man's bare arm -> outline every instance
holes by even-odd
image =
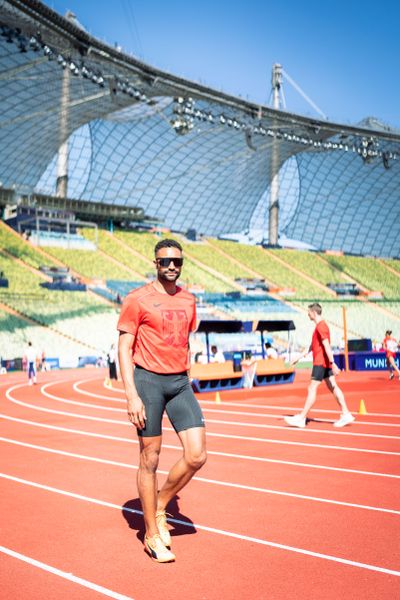
[[[137,392],[134,381],[132,359],[132,349],[135,336],[126,332],[120,332],[118,347],[119,365],[122,378],[124,385],[127,402],[127,409],[129,420],[139,429],[144,429],[146,417],[144,405]]]
[[[300,359],[304,358],[311,352],[312,348],[311,344],[308,349],[306,349],[295,359],[291,361],[291,365],[293,366],[298,363]]]
[[[328,360],[332,366],[332,369],[335,375],[339,373],[341,369],[339,369],[334,361],[334,358],[332,349],[329,340],[325,338],[322,341]]]

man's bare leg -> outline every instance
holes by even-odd
[[[140,449],[140,462],[137,477],[137,483],[139,495],[141,501],[144,517],[146,536],[151,537],[159,533],[156,521],[157,495],[157,470],[161,445],[161,436],[153,437],[139,437]]]
[[[400,371],[395,362],[394,358],[391,355],[388,359],[389,362],[392,368],[392,369],[396,371],[398,376],[400,377]],[[391,373],[394,372],[389,369]]]
[[[201,427],[197,427],[182,431],[178,434],[183,447],[183,455],[175,464],[171,469],[165,482],[158,495],[157,502],[157,510],[165,510],[168,503],[191,479],[198,470],[203,466],[206,461],[206,441],[205,428]]]
[[[334,376],[333,375],[326,379],[325,380],[326,384],[328,388],[332,393],[342,410],[342,414],[346,414],[350,413],[345,400],[344,395],[341,389],[337,384]]]
[[[299,417],[306,418],[308,413],[314,404],[316,400],[317,394],[317,389],[321,382],[313,379],[310,382],[308,389],[308,392],[305,404],[302,410],[299,414]]]

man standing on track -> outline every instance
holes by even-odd
[[[305,428],[307,415],[314,404],[316,400],[317,389],[323,379],[342,409],[341,418],[333,423],[335,427],[342,427],[349,424],[354,421],[354,417],[348,410],[342,390],[338,386],[334,377],[341,371],[334,362],[333,355],[330,343],[330,333],[328,325],[322,318],[322,306],[316,302],[308,306],[308,316],[316,325],[312,338],[312,342],[310,348],[291,363],[294,365],[303,357],[311,351],[313,355],[313,368],[306,401],[303,409],[299,414],[292,416],[284,417],[287,424],[296,427]]]
[[[167,526],[166,509],[169,502],[190,480],[206,461],[205,430],[202,412],[192,390],[188,375],[190,365],[189,334],[196,329],[195,297],[176,285],[183,263],[182,248],[176,240],[164,239],[155,246],[156,281],[130,292],[123,303],[117,328],[120,332],[119,343],[119,363],[126,394],[129,419],[137,429],[140,446],[140,460],[137,479],[138,490],[143,510],[145,525],[144,546],[151,557],[159,562],[172,562],[176,556],[170,551],[171,539]],[[156,474],[161,447],[162,419],[165,410],[182,444],[183,454],[170,471],[162,488],[158,491]]]

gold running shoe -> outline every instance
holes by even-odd
[[[161,563],[171,562],[175,561],[175,556],[164,544],[161,539],[160,535],[157,534],[150,538],[145,535],[144,541],[145,549],[154,560]]]
[[[165,546],[170,547],[171,545],[171,538],[170,533],[167,527],[167,514],[165,510],[158,510],[156,513],[156,521],[159,532],[161,539]]]

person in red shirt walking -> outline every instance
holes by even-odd
[[[330,333],[328,325],[322,318],[322,306],[316,302],[308,306],[308,316],[316,325],[312,338],[311,344],[308,350],[292,362],[293,366],[297,363],[299,359],[305,356],[311,351],[313,355],[313,368],[306,401],[303,409],[298,415],[283,417],[287,424],[296,427],[304,428],[306,424],[307,415],[314,404],[316,400],[317,390],[320,383],[324,380],[328,388],[332,393],[340,406],[342,411],[340,419],[334,422],[334,427],[342,427],[349,424],[354,421],[354,417],[350,412],[347,407],[343,393],[336,382],[335,377],[340,371],[334,361],[330,341]]]
[[[151,557],[158,562],[173,562],[176,556],[171,552],[171,537],[167,524],[166,509],[168,504],[206,462],[206,446],[204,420],[200,406],[193,393],[188,374],[190,366],[189,335],[196,327],[195,297],[176,285],[183,263],[182,248],[176,240],[164,239],[155,246],[156,281],[134,290],[127,295],[123,303],[117,327],[119,331],[119,356],[120,370],[126,392],[128,417],[137,430],[140,447],[140,460],[137,478],[138,490],[143,510],[145,526],[144,546]],[[162,418],[165,411],[181,442],[184,454],[171,469],[164,484],[158,492],[157,473],[162,436]]]
[[[389,371],[389,378],[391,381],[394,377],[394,371],[396,371],[400,380],[400,371],[395,362],[396,358],[396,353],[398,348],[398,344],[396,340],[392,335],[392,330],[387,330],[383,341],[382,346],[385,351],[386,355],[386,360]]]

